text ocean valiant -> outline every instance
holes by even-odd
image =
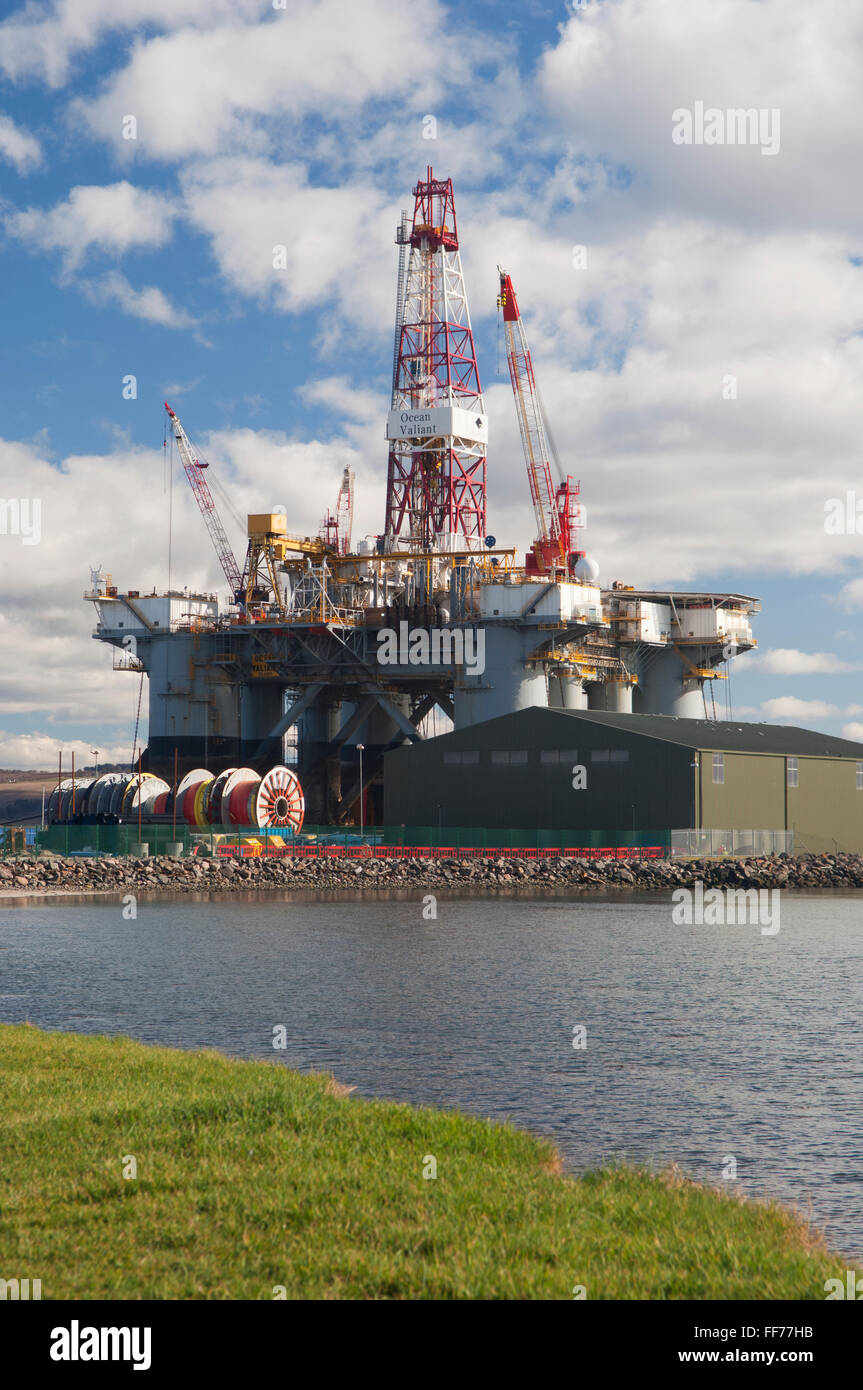
[[[412,629],[407,621],[400,621],[398,629],[384,628],[378,632],[377,662],[382,665],[456,665],[463,666],[469,675],[482,675],[485,669],[485,633],[483,629],[418,628]]]

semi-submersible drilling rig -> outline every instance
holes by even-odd
[[[282,761],[286,731],[296,729],[298,770],[310,823],[337,823],[355,818],[362,792],[368,821],[376,820],[383,754],[403,741],[421,739],[421,725],[436,705],[460,727],[532,705],[707,717],[720,666],[754,644],[749,620],[758,600],[735,594],[636,591],[619,583],[601,589],[598,567],[576,544],[582,520],[578,483],[560,473],[535,381],[533,366],[511,278],[500,271],[500,296],[510,373],[539,533],[521,564],[487,532],[487,424],[460,256],[452,180],[435,179],[430,168],[414,189],[414,214],[403,213],[396,234],[399,260],[385,521],[382,533],[350,545],[353,479],[346,471],[335,514],[329,514],[316,537],[292,535],[289,518],[278,510],[248,515],[248,549],[242,571],[234,557],[207,483],[206,463],[194,449],[174,412],[167,407],[178,451],[221,561],[231,599],[222,609],[215,594],[122,592],[96,570],[86,596],[98,610],[96,638],[123,650],[115,664],[149,677],[149,739],[144,768],[170,778],[176,749],[179,770],[249,766],[261,772]],[[464,660],[470,637],[478,653],[482,637],[485,662]],[[381,632],[399,634],[382,663]]]

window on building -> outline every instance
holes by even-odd
[[[798,759],[795,757],[789,757],[787,761],[787,786],[790,788],[799,786],[799,780]]]
[[[593,749],[591,752],[591,763],[609,762],[609,749]]]
[[[446,766],[460,765],[462,761],[462,756],[461,752],[453,751],[443,753],[443,764]]]
[[[629,750],[610,750],[609,761],[619,763],[624,763],[629,761]]]
[[[724,784],[725,778],[725,766],[723,753],[713,753],[712,758],[712,780],[714,784]]]
[[[574,749],[542,749],[540,752],[540,762],[543,764],[566,764],[570,765],[578,762],[578,751]]]
[[[501,751],[492,751],[491,756],[491,763],[498,766],[505,765],[525,765],[528,761],[528,750],[503,750]]]
[[[856,787],[858,791],[863,791],[863,761],[856,761]]]
[[[479,765],[479,750],[468,750],[462,752],[462,763],[465,765]]]

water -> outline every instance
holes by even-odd
[[[438,920],[424,921],[419,892],[409,900],[289,901],[261,895],[217,901],[139,902],[137,921],[124,921],[117,903],[10,906],[0,909],[0,1020],[82,1032],[123,1033],[146,1042],[220,1049],[232,1055],[280,1061],[303,1070],[327,1070],[362,1094],[444,1106],[512,1122],[553,1138],[574,1173],[617,1156],[661,1165],[674,1161],[692,1175],[718,1185],[729,1156],[737,1160],[737,1183],[748,1195],[774,1195],[803,1209],[849,1259],[863,1259],[863,1050],[859,1012],[863,905],[858,897],[783,894],[780,934],[764,937],[757,927],[675,927],[667,898],[438,898]],[[272,1050],[273,1027],[287,1026],[287,1051]],[[587,1026],[587,1049],[572,1048],[574,1026]]]

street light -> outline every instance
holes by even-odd
[[[99,772],[99,750],[91,749],[91,753],[95,756],[95,771],[96,777],[98,780]]]
[[[364,831],[363,778],[363,759],[364,745],[358,742],[357,747],[359,755],[359,784],[360,790],[359,794],[360,806],[360,836],[362,842]]]

